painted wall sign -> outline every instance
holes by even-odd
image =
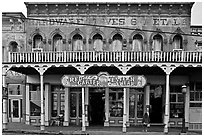
[[[190,18],[184,17],[149,17],[143,16],[145,17],[107,17],[103,16],[105,17],[68,17],[42,18],[36,18],[39,19],[45,19],[50,21],[29,20],[29,23],[28,21],[29,26],[51,26],[55,26],[68,25],[67,22],[79,23],[92,24],[102,25],[111,26],[153,26],[188,26],[186,25],[190,24]]]
[[[141,88],[145,86],[146,84],[146,78],[142,75],[107,75],[104,74],[100,75],[64,75],[61,80],[63,86],[68,87],[134,87]]]

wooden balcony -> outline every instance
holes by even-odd
[[[173,62],[194,63],[201,63],[202,61],[202,52],[196,52],[198,51],[193,52],[189,51],[174,51],[170,52],[158,51],[136,52],[130,51],[126,51],[112,52],[106,51],[102,52],[90,51],[76,51],[78,52],[70,51],[64,51],[60,52],[9,52],[8,58],[8,62],[6,63],[37,63],[41,62],[45,63],[56,62],[54,63],[67,62],[71,62],[69,63],[76,62],[128,62],[139,62],[143,63],[148,62]]]

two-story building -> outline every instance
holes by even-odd
[[[197,38],[202,36],[199,34],[192,34],[191,19],[191,10],[193,3],[184,2],[156,3],[79,3],[56,2],[54,3],[43,2],[26,2],[27,12],[27,18],[21,13],[3,13],[3,31],[2,36],[3,44],[3,86],[6,87],[5,77],[8,70],[15,71],[26,75],[25,87],[23,93],[25,104],[24,111],[22,111],[22,102],[18,102],[19,114],[14,118],[23,119],[26,124],[31,124],[40,125],[42,130],[47,126],[53,125],[53,123],[65,126],[82,125],[82,130],[85,131],[87,126],[93,126],[97,125],[106,126],[122,126],[123,132],[126,132],[127,127],[141,124],[143,115],[145,112],[149,113],[151,125],[164,125],[164,132],[168,132],[168,127],[180,127],[182,123],[183,113],[185,109],[185,125],[190,129],[197,130],[201,130],[202,123],[200,119],[202,118],[202,52],[197,50],[196,43]],[[7,120],[7,114],[11,112],[11,102],[7,109],[4,109],[3,124],[6,128]],[[187,86],[185,99],[183,98],[182,89],[183,84]],[[2,103],[6,104],[6,100]]]

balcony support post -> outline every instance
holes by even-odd
[[[170,89],[169,87],[170,83],[170,80],[169,82],[170,78],[170,73],[177,67],[173,67],[167,66],[166,67],[162,67],[163,70],[166,74],[166,91],[165,104],[165,108],[164,123],[164,133],[167,134],[168,134],[169,120],[170,109],[169,106],[170,102],[169,104]]]

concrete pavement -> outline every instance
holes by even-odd
[[[143,132],[141,126],[132,126],[127,128],[127,132],[125,133],[122,132],[122,127],[112,127],[94,126],[86,127],[86,132],[82,132],[80,126],[76,126],[62,127],[55,126],[45,127],[45,131],[40,131],[40,127],[38,126],[28,125],[21,123],[8,123],[8,129],[2,132],[3,135],[11,135],[30,134],[34,134],[38,135],[42,134],[53,135],[164,135],[163,130],[163,126],[151,126],[148,131],[149,132]],[[181,130],[180,128],[170,128],[169,131],[168,135],[179,135]],[[203,133],[199,132],[189,132],[186,134],[191,135],[200,135]]]

